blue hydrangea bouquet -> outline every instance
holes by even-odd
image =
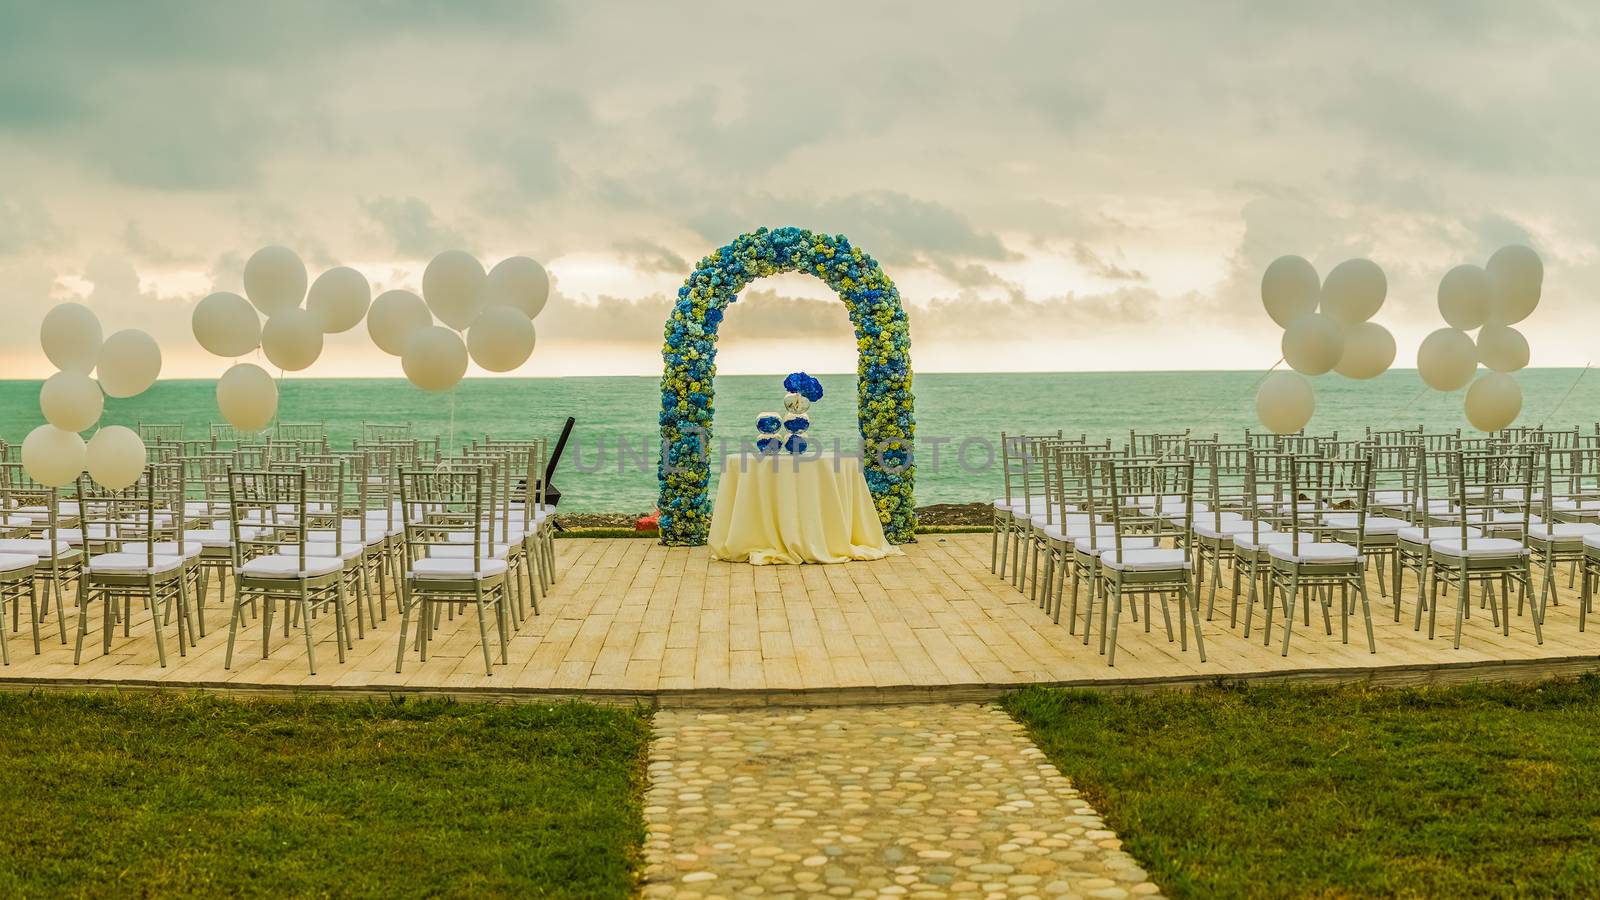
[[[757,437],[755,443],[757,450],[764,454],[774,454],[785,451],[794,454],[804,453],[809,445],[808,431],[810,423],[807,413],[811,403],[820,400],[823,395],[822,385],[817,379],[803,372],[787,375],[783,383],[786,394],[784,402],[784,413],[762,413],[757,420]]]

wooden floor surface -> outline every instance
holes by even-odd
[[[231,670],[223,668],[227,613],[213,592],[207,607],[209,632],[185,658],[177,657],[175,627],[167,627],[169,666],[158,666],[148,613],[135,612],[129,638],[119,631],[107,656],[92,629],[82,665],[73,665],[71,644],[59,644],[49,620],[43,655],[33,655],[27,624],[10,634],[11,665],[0,671],[0,687],[101,685],[195,687],[236,691],[442,692],[486,696],[574,696],[680,705],[889,702],[983,698],[1029,682],[1121,688],[1202,683],[1220,677],[1417,682],[1568,674],[1600,667],[1600,630],[1578,632],[1576,595],[1560,576],[1563,604],[1550,608],[1543,646],[1535,643],[1528,617],[1513,616],[1509,636],[1492,626],[1487,610],[1473,610],[1461,649],[1451,649],[1454,598],[1441,604],[1438,639],[1413,631],[1410,586],[1401,623],[1393,622],[1393,603],[1371,590],[1378,653],[1368,653],[1359,618],[1352,619],[1350,644],[1324,633],[1318,612],[1309,628],[1298,621],[1289,655],[1227,626],[1227,585],[1218,597],[1216,617],[1205,624],[1208,660],[1168,640],[1158,611],[1153,631],[1125,617],[1114,669],[1098,653],[991,572],[989,534],[925,535],[898,557],[843,565],[757,567],[711,561],[706,548],[667,548],[643,539],[566,539],[557,541],[561,576],[542,608],[511,640],[508,663],[485,676],[475,615],[444,622],[425,664],[409,649],[402,674],[394,673],[398,624],[391,598],[389,619],[367,634],[344,664],[336,661],[331,619],[318,619],[317,674],[308,674],[302,636],[275,634],[270,658],[260,657],[260,623],[247,620]]]

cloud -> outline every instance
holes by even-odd
[[[440,222],[429,204],[416,197],[376,197],[363,204],[369,218],[392,240],[393,250],[406,257],[427,259],[446,249],[459,247],[467,243],[460,232]]]

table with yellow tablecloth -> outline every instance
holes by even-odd
[[[901,552],[887,541],[858,457],[832,454],[806,455],[779,454],[772,456],[730,456],[724,459],[709,532],[709,546],[715,558],[757,564],[839,563],[854,560],[875,560]]]

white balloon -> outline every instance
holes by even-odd
[[[402,357],[402,367],[409,381],[424,390],[434,392],[446,391],[455,386],[465,374],[468,363],[468,352],[460,336],[450,329],[440,326],[430,326],[419,331],[411,338]]]
[[[270,424],[277,412],[279,397],[278,389],[271,375],[257,365],[245,363],[233,366],[220,377],[216,386],[216,397],[219,411],[225,420],[240,431],[253,434],[262,431]]]
[[[1261,385],[1256,398],[1257,419],[1269,430],[1278,434],[1288,434],[1300,431],[1309,421],[1315,410],[1315,396],[1311,385],[1303,376],[1290,372],[1273,372]]]
[[[540,263],[528,257],[517,256],[505,259],[494,266],[488,274],[488,303],[492,305],[504,305],[518,308],[531,319],[537,316],[544,307],[548,299],[550,284],[548,273]]]
[[[394,356],[402,356],[409,341],[414,334],[432,325],[432,316],[423,300],[413,293],[403,290],[390,290],[378,296],[372,303],[367,315],[367,326],[369,334],[377,347],[387,353]]]
[[[1477,348],[1469,335],[1459,329],[1443,328],[1430,333],[1419,345],[1417,357],[1417,369],[1422,380],[1433,389],[1446,392],[1460,389],[1471,381],[1477,368]]]
[[[371,288],[365,276],[353,268],[340,266],[323,272],[310,287],[306,307],[318,320],[323,331],[329,334],[345,332],[355,327],[367,313],[371,300]]]
[[[60,304],[52,308],[43,319],[40,330],[41,347],[49,361],[62,371],[71,371],[86,375],[94,370],[103,340],[102,328],[94,312],[81,304],[68,302]]]
[[[1525,337],[1511,326],[1490,324],[1483,327],[1477,337],[1478,359],[1484,366],[1494,371],[1506,373],[1518,371],[1528,365],[1530,358],[1530,347]]]
[[[1522,393],[1519,383],[1510,375],[1499,372],[1488,372],[1474,381],[1466,393],[1465,402],[1466,416],[1473,427],[1485,432],[1497,432],[1511,425],[1520,413],[1522,404]]]
[[[1385,327],[1373,322],[1364,322],[1345,328],[1344,352],[1334,370],[1339,374],[1354,379],[1369,379],[1377,376],[1388,370],[1395,358],[1397,350],[1396,343],[1391,333]]]
[[[133,485],[143,473],[146,465],[146,447],[137,433],[123,426],[108,426],[97,431],[87,444],[85,460],[87,471],[97,483],[113,491],[122,490]]]
[[[45,381],[40,392],[40,407],[47,421],[60,429],[71,432],[81,432],[93,426],[99,419],[103,411],[104,397],[99,385],[90,377],[80,373],[63,371],[55,374]]]
[[[35,482],[48,487],[63,487],[74,482],[85,467],[85,443],[79,434],[47,424],[37,427],[26,436],[22,448],[22,463],[25,471]]]
[[[148,333],[137,329],[125,329],[108,336],[101,348],[98,363],[98,380],[106,395],[115,398],[125,398],[138,395],[154,384],[161,371],[162,357],[159,345]]]
[[[1367,259],[1351,259],[1340,263],[1331,270],[1323,284],[1320,310],[1343,324],[1354,324],[1368,320],[1382,307],[1386,296],[1387,286],[1385,274],[1378,265]]]
[[[519,367],[529,359],[535,344],[535,330],[532,322],[520,309],[502,306],[494,306],[484,310],[468,331],[467,346],[472,359],[486,370],[494,372],[509,372]]]
[[[487,277],[480,262],[468,253],[458,250],[451,250],[438,254],[426,267],[422,280],[423,296],[429,308],[441,323],[458,331],[468,328],[486,304],[488,296]]]
[[[1488,277],[1482,268],[1472,265],[1459,265],[1448,271],[1440,281],[1437,293],[1438,307],[1444,319],[1451,327],[1467,331],[1480,327],[1488,320],[1490,313],[1491,295]]]
[[[243,356],[255,350],[260,345],[261,324],[255,308],[244,297],[228,292],[218,292],[205,297],[195,306],[192,316],[192,330],[197,340],[204,349],[216,356],[228,358]]]
[[[1340,323],[1327,315],[1313,312],[1302,315],[1289,324],[1281,338],[1281,349],[1286,362],[1295,370],[1305,375],[1321,375],[1331,370],[1339,363],[1344,351],[1344,331]]]
[[[1269,316],[1281,327],[1286,327],[1300,317],[1316,310],[1321,288],[1320,279],[1313,265],[1300,256],[1286,255],[1274,260],[1264,272],[1261,284],[1261,298]]]
[[[243,279],[246,296],[263,314],[269,317],[281,311],[299,307],[306,294],[308,276],[303,262],[293,251],[281,246],[268,246],[256,251],[244,265]]]
[[[268,360],[285,371],[295,371],[307,368],[316,361],[323,349],[324,335],[317,318],[305,309],[291,308],[279,312],[269,318],[262,330],[262,348]]]
[[[1491,291],[1490,322],[1507,325],[1519,322],[1531,315],[1542,297],[1543,263],[1535,251],[1525,245],[1508,245],[1497,250],[1490,258],[1485,267]]]

